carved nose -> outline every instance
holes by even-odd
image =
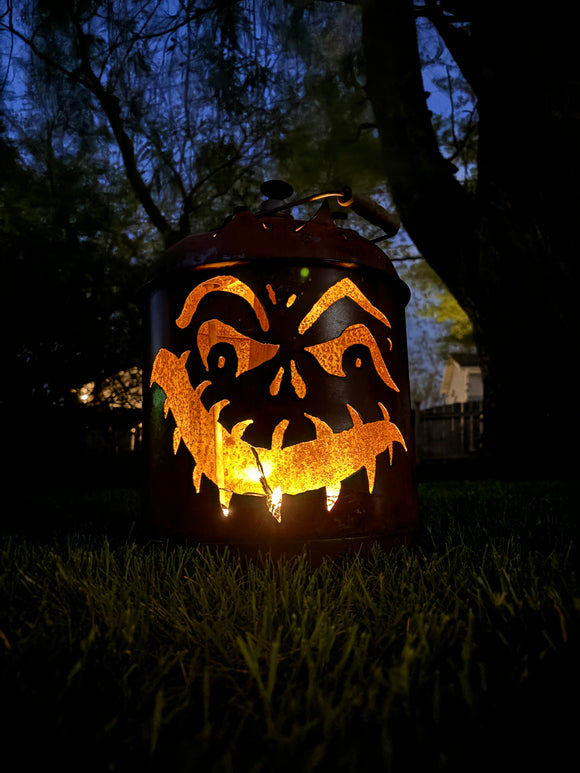
[[[301,399],[305,397],[307,389],[306,384],[298,371],[294,360],[290,360],[290,378],[292,386],[297,396]],[[269,391],[272,396],[276,396],[279,392],[282,380],[285,372],[284,367],[280,367],[276,375],[270,385]]]

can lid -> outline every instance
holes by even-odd
[[[337,226],[332,218],[328,202],[324,201],[315,216],[308,221],[296,220],[288,215],[270,214],[263,208],[256,216],[247,209],[239,209],[218,229],[202,234],[189,236],[170,247],[163,255],[159,269],[160,274],[184,268],[192,269],[215,264],[269,259],[310,260],[374,268],[396,277],[397,273],[386,252],[353,230]]]

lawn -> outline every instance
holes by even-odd
[[[139,496],[134,490],[8,492],[0,540],[0,689],[2,717],[2,771],[9,773],[53,766],[60,771],[312,771],[495,771],[560,767],[575,749],[580,688],[579,485],[571,483],[429,482],[419,486],[421,528],[415,547],[311,567],[303,560],[241,564],[230,554],[148,540],[139,526]]]

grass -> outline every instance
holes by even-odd
[[[554,770],[574,749],[578,724],[577,698],[580,686],[580,621],[578,484],[481,482],[423,484],[420,488],[421,530],[415,547],[310,568],[305,560],[240,564],[231,554],[148,541],[138,532],[138,497],[134,491],[64,492],[7,495],[7,516],[0,542],[0,693],[3,771],[26,771],[50,765],[77,771],[396,771],[498,771],[545,764]]]

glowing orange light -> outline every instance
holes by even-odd
[[[305,413],[316,429],[316,439],[281,448],[283,432],[277,433],[270,449],[255,447],[244,441],[242,435],[252,419],[239,422],[229,431],[220,425],[221,435],[219,446],[216,441],[215,426],[222,408],[230,402],[226,399],[215,404],[208,412],[200,398],[211,382],[205,380],[194,390],[190,384],[186,368],[189,350],[179,357],[162,348],[155,359],[151,382],[158,383],[166,394],[168,406],[175,418],[180,436],[196,461],[193,479],[197,492],[203,473],[220,488],[233,493],[264,494],[263,486],[255,481],[261,477],[257,458],[264,469],[270,470],[266,480],[271,490],[279,486],[283,493],[295,494],[324,487],[336,488],[347,477],[363,467],[367,470],[370,492],[374,485],[376,455],[388,449],[391,459],[394,442],[398,442],[406,449],[405,442],[398,428],[391,421],[385,406],[379,403],[383,419],[365,424],[356,411],[347,404],[353,423],[350,429],[335,433],[323,420]]]
[[[201,300],[209,293],[219,291],[230,293],[246,300],[253,308],[263,331],[267,331],[269,327],[267,315],[261,303],[249,286],[233,276],[219,276],[205,281],[196,287],[189,295],[186,300],[182,312],[176,321],[177,327],[184,328],[188,326]]]
[[[284,374],[284,368],[280,367],[276,374],[276,375],[270,385],[269,391],[272,396],[276,396],[279,392],[281,384],[282,379]]]
[[[302,377],[298,371],[294,360],[290,360],[291,378],[291,382],[298,397],[304,398],[307,390],[306,385]]]
[[[267,498],[269,510],[273,517],[279,522],[281,522],[281,516],[282,494],[281,487],[277,486],[272,492],[270,496]]]
[[[369,350],[377,372],[386,385],[398,392],[398,388],[392,379],[380,352],[377,342],[368,329],[364,324],[355,324],[346,328],[340,336],[334,339],[304,348],[315,356],[321,366],[330,374],[345,377],[345,373],[342,366],[343,353],[351,346],[357,344],[365,345]],[[356,360],[361,366],[360,359]]]
[[[372,305],[366,297],[354,283],[349,278],[344,278],[328,289],[312,307],[300,324],[298,329],[300,334],[302,334],[313,325],[324,312],[333,304],[343,298],[350,298],[362,308],[390,328],[390,323],[386,316]]]
[[[197,337],[198,348],[204,365],[208,371],[208,355],[211,347],[218,343],[228,343],[234,347],[237,357],[238,366],[236,376],[262,364],[275,356],[279,348],[278,345],[260,342],[239,332],[234,328],[217,320],[210,320],[205,322],[200,326]]]
[[[332,508],[340,493],[342,481],[362,468],[366,469],[369,491],[373,492],[377,456],[387,450],[391,464],[394,444],[398,443],[406,450],[405,440],[382,403],[378,403],[382,419],[365,423],[353,406],[346,404],[353,426],[336,433],[322,418],[303,412],[316,429],[314,439],[283,447],[284,436],[290,420],[284,419],[274,428],[269,447],[256,447],[243,439],[244,433],[253,420],[249,418],[239,422],[229,430],[219,422],[220,413],[230,400],[224,399],[206,409],[201,398],[211,381],[205,380],[195,387],[190,383],[187,364],[191,351],[185,351],[179,356],[163,348],[156,355],[150,383],[157,383],[166,394],[165,415],[171,410],[176,423],[173,442],[175,454],[182,440],[194,459],[193,484],[198,493],[203,474],[217,486],[223,515],[228,516],[232,494],[253,494],[265,497],[270,512],[279,522],[282,516],[282,496],[325,488],[328,508]],[[196,339],[201,359],[207,370],[210,349],[216,344],[226,342],[234,347],[237,358],[237,376],[268,361],[278,353],[279,345],[250,338],[220,320],[213,319],[201,323]],[[342,360],[346,349],[355,344],[363,345],[368,349],[377,373],[389,388],[398,391],[385,363],[376,340],[365,324],[354,324],[346,328],[337,338],[305,347],[327,373],[344,378]],[[189,294],[177,322],[182,328],[189,324],[201,300],[210,292],[229,292],[247,301],[253,308],[262,330],[267,332],[269,324],[265,310],[252,289],[234,277],[223,276],[204,281]],[[343,279],[327,290],[315,303],[300,323],[298,330],[301,335],[334,303],[343,298],[350,298],[364,310],[390,328],[390,322],[366,297],[350,279]],[[290,381],[297,396],[302,399],[306,396],[308,387],[293,358],[289,363]],[[270,395],[277,396],[286,370],[281,365],[269,387]],[[266,292],[274,305],[276,296],[269,284]],[[217,366],[226,364],[221,357]]]
[[[266,287],[267,292],[270,300],[273,305],[276,305],[276,297],[275,292],[272,287],[271,284],[267,284]]]

